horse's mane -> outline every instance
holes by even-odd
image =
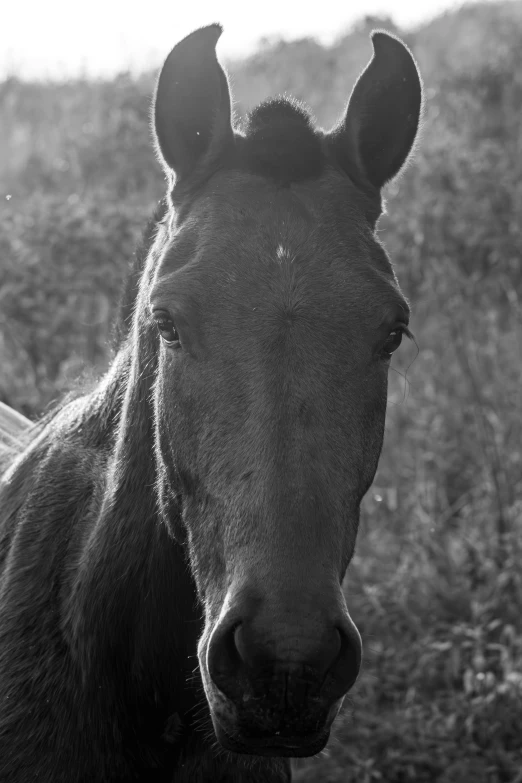
[[[112,363],[114,365],[117,354],[121,352],[128,337],[138,294],[140,281],[149,252],[155,239],[157,227],[166,214],[168,206],[164,197],[158,203],[143,232],[127,274],[118,303],[116,318],[111,328],[110,344],[113,355]],[[98,398],[92,403],[105,420],[111,416],[110,410],[115,396],[119,394],[117,372],[113,374],[112,384],[110,380],[111,371],[106,375],[105,391],[101,389],[102,382],[95,370],[85,372],[76,380],[71,389],[57,400],[51,402],[44,413],[28,432],[26,437],[29,441],[38,434],[42,428],[58,415],[61,411],[76,400],[91,395]],[[97,388],[100,388],[100,395],[95,394]]]
[[[264,101],[252,110],[245,119],[242,129],[244,136],[244,160],[249,170],[284,185],[320,176],[325,163],[321,140],[314,128],[312,116],[305,106],[293,99],[281,97]]]
[[[162,198],[158,203],[152,215],[149,219],[136,250],[134,258],[124,283],[118,306],[118,315],[112,330],[113,336],[113,346],[116,350],[127,337],[132,320],[141,278],[148,255],[155,238],[158,225],[166,215],[168,207],[166,198]]]

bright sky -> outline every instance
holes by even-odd
[[[81,73],[89,75],[109,75],[128,68],[134,71],[157,66],[179,39],[197,27],[216,21],[221,22],[226,29],[217,49],[225,57],[243,54],[253,49],[261,36],[280,35],[289,39],[312,35],[323,41],[331,41],[340,35],[350,24],[365,15],[389,15],[402,27],[410,27],[458,4],[450,0],[325,0],[241,0],[103,0],[0,0],[0,78],[13,73],[34,77],[60,77]]]

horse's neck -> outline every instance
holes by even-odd
[[[124,375],[124,394],[111,392],[114,403],[121,407],[113,416],[103,415],[117,422],[112,451],[109,455],[103,492],[95,504],[96,512],[83,543],[72,589],[69,623],[83,668],[92,669],[93,676],[98,676],[115,665],[124,677],[146,672],[153,680],[159,669],[163,675],[178,661],[194,654],[199,625],[195,589],[186,564],[183,549],[168,536],[167,529],[159,517],[156,493],[156,472],[154,452],[154,431],[151,395],[154,366],[151,355],[145,350],[131,358],[130,367],[122,362],[121,371]],[[170,660],[168,665],[161,659],[163,655]]]

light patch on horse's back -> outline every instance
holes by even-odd
[[[13,409],[1,402],[0,403],[0,459],[6,468],[8,459],[16,457],[24,448],[23,435],[28,431],[31,426],[31,421]]]
[[[281,244],[279,244],[276,250],[276,256],[279,263],[286,261],[290,262],[293,260],[293,256],[290,251]]]

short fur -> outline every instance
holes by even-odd
[[[241,133],[231,127],[229,85],[213,51],[221,29],[216,25],[197,31],[174,48],[161,72],[155,102],[155,133],[160,156],[174,185],[149,226],[122,298],[116,357],[94,390],[62,404],[39,424],[1,479],[0,498],[0,783],[185,783],[282,783],[290,780],[289,756],[314,754],[323,747],[342,699],[358,674],[361,643],[340,587],[354,548],[360,500],[373,479],[382,442],[386,401],[387,342],[409,311],[373,226],[380,209],[380,184],[398,172],[413,141],[410,122],[388,106],[388,138],[371,124],[380,111],[380,87],[374,100],[374,68],[380,80],[412,73],[412,58],[397,40],[376,53],[377,65],[357,82],[357,102],[332,134],[316,131],[304,109],[280,99],[255,109]],[[154,318],[175,321],[180,344],[163,345]],[[421,85],[413,79],[398,104],[415,112]],[[372,137],[389,149],[370,161]]]

